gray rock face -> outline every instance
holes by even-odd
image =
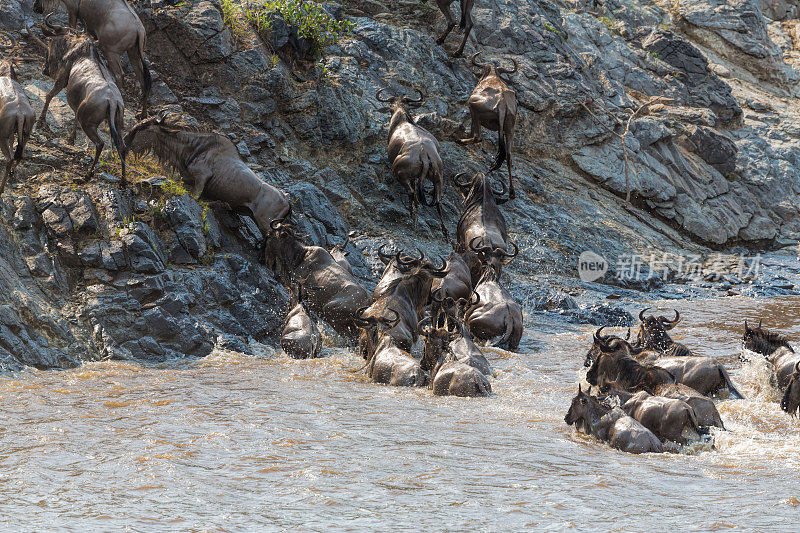
[[[718,170],[721,174],[726,174],[735,170],[736,166],[736,158],[738,150],[735,144],[725,136],[710,128],[700,126],[690,125],[685,128],[688,134],[688,138],[694,145],[698,154],[704,161]]]

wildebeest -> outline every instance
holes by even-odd
[[[516,246],[514,253],[508,254],[508,239],[506,219],[498,207],[509,200],[504,197],[506,187],[499,191],[493,190],[488,178],[482,173],[476,173],[471,180],[460,181],[461,173],[452,178],[463,197],[462,211],[457,228],[458,251],[463,254],[470,268],[473,284],[476,283],[482,269],[481,264],[489,264],[494,268],[499,276],[504,263],[516,256]]]
[[[488,396],[491,392],[491,384],[482,371],[461,359],[451,348],[452,344],[460,334],[455,323],[449,329],[447,324],[439,325],[433,324],[429,316],[420,325],[420,330],[425,339],[423,354],[420,364],[422,369],[430,372],[431,386],[435,395],[448,395],[465,397]]]
[[[662,441],[671,441],[680,444],[685,444],[690,441],[700,440],[702,434],[707,434],[700,427],[693,410],[690,406],[681,400],[654,396],[642,391],[635,394],[622,405],[622,409],[652,432]]]
[[[0,60],[0,149],[7,160],[3,177],[0,183],[0,194],[2,194],[8,180],[16,166],[22,160],[24,148],[32,132],[35,120],[35,114],[25,93],[18,81],[13,64],[10,59]],[[2,46],[0,50],[7,50],[14,46],[13,40],[10,46]],[[17,142],[16,148],[12,151],[15,138]]]
[[[51,24],[48,16],[43,32],[49,39],[46,61],[43,70],[44,74],[54,79],[53,88],[47,93],[43,109],[38,122],[40,128],[44,125],[48,107],[53,97],[66,88],[67,102],[75,113],[75,120],[69,139],[70,143],[74,142],[78,122],[86,135],[95,145],[95,157],[86,179],[92,176],[105,144],[98,135],[97,128],[103,121],[107,121],[112,141],[121,160],[123,187],[126,183],[125,149],[119,133],[123,130],[124,106],[121,94],[95,42],[89,37],[71,35],[68,29]]]
[[[498,346],[511,350],[517,350],[523,331],[523,319],[522,308],[506,289],[498,283],[496,271],[490,267],[486,267],[475,288],[475,292],[479,295],[479,301],[468,309],[464,320],[473,336],[481,341],[488,341],[499,337]]]
[[[663,451],[661,442],[653,433],[639,422],[618,407],[614,408],[603,405],[598,399],[583,391],[579,385],[578,393],[573,399],[564,421],[569,425],[574,425],[578,431],[594,436],[615,448],[630,453],[657,453]]]
[[[468,299],[472,292],[472,281],[469,268],[467,264],[460,253],[452,251],[447,261],[446,268],[448,274],[443,278],[438,278],[434,280],[432,287],[432,293],[438,293],[441,298],[449,297],[456,301],[460,299]]]
[[[630,357],[630,345],[621,339],[602,335],[601,328],[594,335],[593,349],[597,348],[586,376],[588,382],[599,387],[603,390],[610,388],[609,394],[620,396],[626,400],[630,397],[624,393],[633,393],[643,390],[655,395],[684,401],[692,407],[701,426],[712,426],[724,429],[724,424],[713,401],[695,390],[681,383],[675,383],[675,377],[661,367],[641,364]]]
[[[460,56],[463,52],[465,46],[473,26],[473,21],[471,15],[475,0],[460,0],[460,21],[459,26],[464,32],[464,36],[461,44],[458,50],[456,51],[455,56]],[[456,0],[436,0],[437,5],[446,18],[447,23],[447,27],[444,33],[436,40],[437,44],[442,45],[451,31],[455,28],[456,22],[451,13],[451,4]],[[422,1],[427,3],[427,0]]]
[[[278,220],[283,220],[290,216],[291,206],[288,198],[282,191],[264,181],[249,168],[241,158],[236,147],[230,139],[220,134],[188,131],[166,122],[166,113],[150,117],[134,125],[124,138],[125,150],[137,154],[152,153],[161,162],[177,170],[193,196],[226,203],[234,212],[251,217],[266,238],[272,230],[271,223]]]
[[[373,303],[368,307],[365,316],[381,316],[386,317],[388,312],[398,313],[400,319],[387,333],[401,349],[409,351],[418,338],[418,323],[430,297],[433,280],[447,275],[446,264],[443,260],[441,267],[436,267],[424,259],[424,254],[415,259],[405,259],[399,251],[396,256],[396,262],[387,267],[386,276],[391,276],[391,282],[385,283],[381,282],[373,293]]]
[[[376,316],[365,316],[366,307],[356,311],[356,323],[362,328],[359,340],[360,350],[366,361],[366,373],[374,382],[398,386],[414,386],[421,387],[428,384],[428,376],[422,369],[418,361],[407,352],[398,347],[387,332],[397,325],[400,320],[400,315],[391,309],[388,310],[392,317]]]
[[[667,356],[695,356],[684,344],[673,341],[667,332],[675,327],[681,318],[679,312],[675,309],[675,318],[671,320],[662,315],[656,317],[652,315],[645,317],[644,313],[650,308],[645,308],[639,314],[640,324],[635,346],[641,349],[652,350],[656,350]]]
[[[56,10],[61,3],[69,15],[69,26],[76,29],[78,20],[82,21],[88,33],[96,39],[118,86],[123,83],[123,73],[121,65],[121,55],[126,52],[133,68],[142,93],[142,109],[137,119],[144,118],[147,114],[147,103],[152,84],[151,75],[145,58],[146,33],[143,25],[138,16],[125,0],[34,0],[34,12],[41,14],[45,12],[50,13]]]
[[[406,191],[409,201],[409,209],[414,227],[416,229],[417,221],[416,205],[436,206],[445,242],[449,237],[444,223],[441,203],[443,184],[443,165],[439,152],[439,141],[424,128],[416,124],[408,110],[420,107],[424,101],[424,94],[419,90],[419,99],[414,99],[404,96],[382,98],[383,88],[376,93],[376,99],[381,102],[391,104],[386,108],[380,110],[393,113],[389,125],[388,148],[389,160],[392,164],[392,174]],[[430,201],[427,200],[424,186],[426,178],[434,185]]]
[[[800,354],[795,353],[787,338],[763,328],[760,320],[757,327],[751,329],[745,320],[745,330],[743,338],[745,348],[753,352],[763,355],[772,366],[774,371],[777,385],[784,393],[781,403],[781,408],[786,412],[792,415],[796,414],[800,405]]]
[[[743,397],[731,380],[724,366],[714,358],[706,357],[664,357],[653,351],[642,351],[635,349],[626,341],[617,337],[610,339],[601,335],[602,327],[594,334],[594,345],[587,355],[586,362],[596,368],[596,372],[602,372],[608,380],[615,380],[620,371],[619,365],[625,366],[632,374],[627,380],[630,386],[634,385],[651,389],[659,384],[677,382],[707,396],[728,388],[731,398],[742,399]],[[598,363],[597,356],[605,352],[615,356]]]
[[[514,131],[517,114],[517,101],[515,92],[501,76],[515,73],[518,67],[516,61],[512,59],[513,69],[507,69],[495,64],[476,62],[479,52],[472,56],[472,64],[482,70],[479,81],[468,100],[468,104],[472,119],[471,137],[460,141],[465,144],[479,142],[482,138],[482,127],[498,132],[498,155],[490,172],[500,169],[504,161],[507,163],[509,183],[509,198],[514,199],[516,195],[511,172]]]
[[[338,333],[347,339],[353,341],[357,339],[359,331],[356,321],[356,314],[359,309],[368,306],[371,301],[368,291],[350,274],[336,262],[329,252],[323,247],[304,245],[299,236],[290,223],[275,220],[272,224],[272,229],[265,242],[265,252],[266,264],[286,285],[299,284],[307,293],[306,302],[309,310],[326,322]]]
[[[292,289],[292,296],[282,332],[281,341],[281,346],[286,354],[296,359],[318,358],[322,345],[322,337],[316,320],[307,309],[303,299],[303,290],[299,285]]]
[[[432,305],[430,313],[420,324],[419,328],[438,329],[443,329],[448,332],[449,340],[447,348],[455,357],[459,361],[475,368],[486,376],[492,376],[493,372],[490,364],[483,353],[474,342],[472,336],[460,317],[456,316],[459,305],[447,298],[442,308],[436,311]],[[462,305],[469,305],[469,301],[461,300]]]

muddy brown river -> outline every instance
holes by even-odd
[[[562,421],[579,378],[592,329],[544,322],[541,314],[532,317],[519,355],[493,350],[488,354],[496,370],[493,397],[485,399],[437,398],[428,391],[377,386],[347,371],[360,365],[356,356],[331,348],[327,359],[297,362],[281,356],[251,357],[223,352],[181,367],[148,368],[120,362],[92,363],[72,371],[30,372],[0,380],[4,422],[0,430],[0,506],[4,530],[46,531],[51,529],[156,531],[163,530],[364,530],[511,531],[525,528],[599,530],[797,530],[800,501],[800,424],[782,412],[762,366],[740,363],[742,319],[763,317],[766,324],[800,340],[800,297],[766,300],[734,299],[655,303],[677,306],[684,317],[674,336],[701,353],[722,358],[748,399],[717,404],[729,431],[715,434],[715,450],[706,445],[675,454],[637,456],[624,454],[574,432]]]

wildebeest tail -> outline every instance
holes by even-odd
[[[25,118],[22,113],[18,113],[17,118],[17,144],[13,158],[15,161],[19,161],[22,159],[23,151],[25,143]]]
[[[724,368],[720,368],[719,370],[721,378],[725,381],[726,385],[729,390],[730,396],[733,399],[746,399],[738,390],[733,383],[729,376],[727,372]]]
[[[107,114],[110,134],[114,145],[121,162],[122,174],[122,180],[125,181],[126,175],[126,166],[122,140],[116,127],[117,114],[122,110],[118,110],[113,102],[109,102]]]
[[[514,331],[514,326],[513,321],[507,317],[504,320],[505,331],[503,335],[502,339],[499,345],[511,349],[511,341]]]
[[[144,86],[142,87],[143,97],[146,101],[152,88],[152,77],[147,60],[145,59],[144,50],[145,45],[143,36],[141,34],[137,36],[137,47],[138,47],[142,65],[143,81]]]
[[[429,205],[426,200],[425,197],[424,183],[427,178],[430,167],[430,162],[427,157],[423,157],[422,164],[423,168],[421,173],[417,180],[415,192],[417,200],[420,205]]]
[[[498,118],[499,122],[498,135],[498,153],[493,166],[490,170],[491,173],[499,169],[506,160],[508,156],[504,124],[505,126],[505,113],[501,110]]]

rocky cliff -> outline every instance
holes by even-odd
[[[483,59],[516,60],[520,69],[512,78],[520,107],[513,158],[519,198],[503,206],[521,255],[510,267],[508,281],[521,295],[544,291],[541,281],[574,279],[577,256],[591,249],[613,262],[620,255],[649,251],[708,254],[712,251],[777,250],[797,244],[800,221],[798,64],[798,9],[795,1],[715,0],[650,1],[608,0],[601,5],[527,0],[478,0],[473,15],[476,24],[464,56],[480,51]],[[456,142],[470,127],[466,101],[477,80],[468,59],[450,57],[460,39],[454,32],[442,47],[434,43],[445,22],[434,6],[413,0],[324,3],[329,14],[353,22],[353,33],[327,48],[322,58],[289,64],[273,51],[285,45],[289,36],[226,26],[220,4],[205,0],[174,5],[134,2],[148,32],[148,53],[154,74],[154,107],[181,114],[186,122],[231,136],[247,163],[264,178],[290,193],[311,243],[342,242],[350,229],[358,234],[347,247],[356,272],[368,285],[378,272],[375,250],[384,241],[446,255],[434,211],[423,207],[417,232],[411,229],[401,189],[391,178],[385,147],[387,116],[373,95],[381,87],[401,94],[422,87],[428,96],[417,120],[439,138],[447,175],[486,169],[497,151],[493,133],[480,145],[465,147]],[[193,199],[150,161],[132,161],[134,186],[120,190],[116,163],[109,158],[89,185],[73,181],[87,170],[82,134],[75,148],[65,141],[73,116],[62,96],[51,105],[47,128],[35,132],[15,181],[0,200],[0,357],[4,369],[66,367],[88,359],[114,358],[161,361],[171,357],[204,356],[216,346],[247,352],[259,343],[275,344],[287,293],[256,260],[260,233],[250,220]],[[29,0],[1,0],[0,28],[20,36],[16,50],[21,79],[38,111],[51,82],[41,75],[41,52],[25,38],[26,26],[36,21]],[[446,222],[456,226],[461,197],[448,185],[444,201]],[[126,128],[133,124],[136,89],[131,81],[127,91]],[[546,292],[531,308],[572,308],[574,303],[552,302]]]

